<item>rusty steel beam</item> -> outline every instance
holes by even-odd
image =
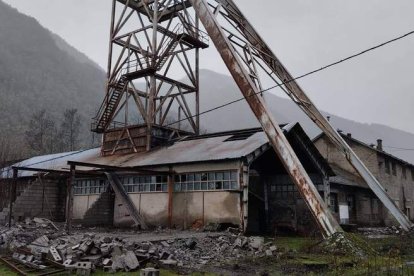
[[[259,58],[267,65],[274,75],[278,77],[284,84],[285,89],[283,89],[286,93],[325,134],[346,158],[366,182],[371,189],[399,223],[404,230],[408,231],[413,225],[407,217],[397,206],[379,182],[345,141],[330,124],[313,103],[286,68],[280,61],[239,9],[233,0],[214,0],[227,12],[227,16],[234,22],[240,32],[248,42],[252,46],[256,49],[255,54]]]
[[[338,232],[342,232],[341,228],[324,202],[298,158],[294,152],[275,119],[267,109],[263,100],[259,95],[258,89],[243,66],[241,61],[218,21],[205,0],[191,0],[192,5],[225,63],[250,107],[262,126],[272,146],[295,184],[300,192],[325,237],[328,237]]]

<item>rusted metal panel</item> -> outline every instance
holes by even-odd
[[[217,20],[209,7],[207,2],[203,0],[191,0],[192,5],[225,63],[253,112],[258,119],[275,151],[281,160],[306,202],[317,222],[324,236],[329,236],[342,230],[338,223],[333,217],[326,205],[323,201],[308,175],[294,152],[276,121],[267,109],[255,85],[252,81],[248,73],[244,68],[241,61],[235,52],[231,43],[226,36]]]
[[[330,124],[308,97],[293,77],[280,61],[237,7],[233,0],[213,0],[218,3],[228,12],[228,16],[234,21],[240,31],[251,45],[256,48],[258,57],[261,58],[284,84],[286,93],[290,96],[309,117],[319,127],[344,155],[350,163],[357,171],[376,195],[396,219],[405,230],[409,230],[413,225],[406,216],[396,205],[372,173],[368,169],[344,140]]]

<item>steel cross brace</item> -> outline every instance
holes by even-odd
[[[254,28],[244,16],[233,0],[214,0],[228,13],[228,17],[233,21],[237,27],[238,31],[243,34],[245,39],[256,49],[256,56],[264,62],[269,68],[284,84],[284,90],[287,94],[307,115],[327,136],[343,154],[349,162],[366,182],[370,188],[399,223],[406,232],[411,229],[413,225],[407,217],[396,205],[379,182],[344,140],[330,124],[308,97],[289,72],[279,60]]]
[[[272,146],[284,165],[290,176],[297,187],[314,217],[324,236],[328,237],[338,232],[342,232],[341,228],[322,199],[307,173],[284,135],[277,122],[267,109],[263,100],[260,96],[258,89],[243,66],[241,61],[219,23],[205,0],[190,0],[196,12],[225,63],[252,110],[262,126]]]

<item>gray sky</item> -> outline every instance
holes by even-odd
[[[414,30],[414,0],[346,0],[291,0],[287,1],[273,0],[236,0],[242,10],[294,76],[302,74],[404,33]],[[301,80],[300,84],[319,107],[324,110],[356,121],[381,123],[414,132],[414,107],[414,35],[405,39],[323,72]],[[4,0],[24,13],[35,17],[44,26],[63,37],[68,42],[105,68],[107,55],[111,0],[68,0],[64,1],[36,0]],[[201,66],[218,72],[227,73],[225,68],[213,49],[208,49],[202,56]]]

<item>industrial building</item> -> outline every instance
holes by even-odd
[[[396,221],[371,190],[366,183],[333,144],[327,138],[323,133],[314,139],[314,143],[322,155],[327,161],[334,172],[336,176],[330,178],[330,186],[331,190],[330,199],[330,206],[333,213],[341,223],[363,225],[395,225]],[[377,179],[382,183],[383,187],[401,211],[405,213],[410,220],[414,220],[414,215],[412,211],[414,199],[414,165],[411,164],[384,151],[383,146],[383,141],[379,138],[376,144],[366,144],[354,138],[351,133],[345,134],[340,132],[343,138],[364,162],[364,163]]]
[[[269,144],[267,137],[261,129],[249,129],[243,130],[186,137],[143,154],[130,154],[102,157],[98,148],[85,151],[37,157],[26,160],[14,165],[20,168],[16,199],[13,208],[13,217],[17,220],[22,220],[26,217],[44,216],[54,220],[65,220],[66,187],[69,179],[69,168],[68,161],[80,164],[76,174],[76,183],[73,189],[73,224],[126,227],[134,225],[133,215],[126,205],[122,194],[116,193],[99,167],[113,170],[118,169],[116,173],[134,208],[149,227],[159,227],[190,228],[196,225],[201,226],[213,223],[236,226],[250,232],[274,231],[279,228],[305,233],[316,230],[316,226],[307,207],[279,159]],[[329,190],[328,178],[334,174],[298,123],[281,126],[285,134],[322,196]],[[2,196],[3,220],[8,217],[8,190],[4,190]],[[97,168],[82,167],[83,163],[94,164]],[[7,177],[7,169],[3,172],[3,177]]]

